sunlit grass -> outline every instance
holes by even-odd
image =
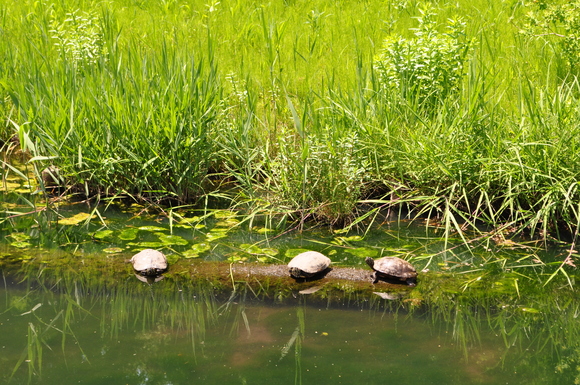
[[[331,3],[320,1],[296,1],[275,3],[174,1],[96,3],[88,1],[78,5],[63,1],[41,5],[29,1],[0,5],[0,53],[0,110],[5,148],[16,146],[8,138],[15,133],[37,176],[48,164],[58,165],[68,185],[81,194],[108,196],[124,194],[151,201],[215,203],[249,210],[250,218],[259,213],[278,217],[278,224],[314,220],[338,226],[362,223],[359,203],[384,208],[404,205],[416,215],[427,215],[443,223],[448,234],[485,223],[498,229],[508,223],[522,232],[545,237],[575,234],[579,220],[578,195],[578,81],[567,71],[555,36],[537,37],[521,34],[530,7],[521,3],[479,1],[431,5],[434,23],[441,29],[459,15],[465,24],[464,38],[470,47],[463,70],[453,69],[453,92],[433,93],[413,100],[404,89],[385,88],[374,64],[388,37],[413,39],[424,2],[408,1]]]

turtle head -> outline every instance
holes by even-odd
[[[303,271],[296,267],[290,267],[289,270],[290,275],[295,278],[304,278],[304,276]]]
[[[366,263],[372,268],[374,268],[374,259],[370,257],[366,257],[365,260]]]

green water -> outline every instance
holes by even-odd
[[[22,384],[227,384],[514,384],[571,384],[580,377],[580,303],[575,285],[576,269],[561,264],[567,249],[542,245],[523,238],[514,242],[494,242],[473,233],[468,240],[453,236],[443,239],[439,225],[401,220],[377,222],[371,231],[338,232],[317,230],[283,232],[274,222],[258,218],[251,222],[236,213],[225,211],[152,212],[140,206],[89,207],[81,204],[33,215],[17,216],[1,222],[0,269],[0,383]],[[241,281],[228,288],[178,272],[185,266],[215,261],[238,263],[286,263],[294,254],[307,248],[327,253],[335,266],[364,267],[365,256],[397,255],[411,261],[421,272],[418,286],[400,300],[385,300],[369,291],[336,288],[306,296],[279,286],[253,288]],[[138,280],[122,262],[135,252],[147,247],[161,249],[172,264],[165,279],[150,286]]]
[[[37,273],[24,276],[4,275],[0,291],[0,379],[1,383],[66,384],[268,384],[273,382],[283,384],[389,384],[567,384],[574,380],[569,373],[556,373],[556,367],[563,362],[556,352],[557,345],[571,341],[550,331],[575,321],[574,311],[561,309],[559,313],[525,316],[515,314],[503,317],[500,310],[489,313],[481,306],[463,307],[458,302],[450,307],[425,306],[409,312],[406,300],[386,301],[375,296],[335,299],[296,295],[281,299],[255,295],[243,290],[227,293],[215,291],[209,286],[188,286],[168,278],[149,287],[131,275],[119,275],[119,283],[113,286],[79,283],[66,279],[54,282]],[[575,337],[578,327],[568,324]]]
[[[184,259],[214,261],[284,263],[301,251],[315,249],[331,257],[334,266],[366,267],[364,257],[398,256],[410,261],[420,270],[457,272],[499,268],[504,270],[537,265],[534,274],[543,274],[541,267],[552,262],[559,263],[558,254],[565,251],[564,247],[546,251],[542,243],[526,240],[511,244],[496,243],[478,233],[459,235],[453,232],[442,240],[443,225],[432,220],[430,223],[405,219],[387,218],[376,220],[370,228],[366,222],[348,232],[330,231],[326,228],[298,231],[296,227],[289,230],[284,222],[261,217],[246,218],[242,213],[226,210],[199,210],[157,211],[135,204],[89,206],[83,203],[43,211],[36,215],[19,215],[20,212],[31,212],[29,207],[15,205],[10,220],[0,221],[0,246],[21,252],[35,254],[38,250],[63,251],[77,255],[98,254],[111,258],[124,258],[145,248],[161,249],[173,261]]]

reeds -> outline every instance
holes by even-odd
[[[295,2],[292,6],[190,2],[135,6],[86,2],[79,10],[64,0],[42,10],[25,1],[14,7],[0,4],[1,33],[11,38],[0,41],[0,109],[6,138],[17,126],[31,141],[19,143],[39,167],[52,163],[60,167],[68,183],[84,194],[127,194],[146,199],[192,202],[201,197],[218,196],[233,206],[246,205],[257,210],[342,225],[353,222],[361,201],[380,207],[407,204],[416,214],[441,218],[449,231],[484,222],[498,228],[506,223],[541,236],[577,233],[578,213],[578,82],[558,53],[559,45],[548,36],[543,40],[518,33],[526,22],[527,6],[460,2],[458,6],[434,5],[429,17],[434,31],[457,13],[463,14],[465,39],[472,43],[472,51],[461,50],[467,74],[452,68],[452,92],[434,92],[412,99],[413,88],[397,90],[386,86],[373,61],[389,35],[412,36],[421,2],[357,3]]]
[[[113,194],[124,191],[136,195],[169,195],[185,202],[201,194],[201,183],[211,162],[214,149],[209,133],[220,108],[221,91],[211,53],[199,59],[179,39],[164,38],[151,47],[134,37],[124,43],[124,48],[119,47],[119,31],[113,16],[104,11],[101,16],[85,16],[98,31],[83,39],[77,37],[79,25],[65,22],[76,14],[51,16],[35,15],[24,25],[29,30],[42,29],[41,41],[33,45],[38,36],[27,36],[28,41],[16,55],[20,64],[10,83],[9,93],[13,104],[18,107],[23,119],[28,122],[27,133],[37,143],[33,152],[53,157],[70,183],[89,193]],[[50,30],[48,25],[60,25],[58,31]],[[68,17],[61,24],[53,18]]]

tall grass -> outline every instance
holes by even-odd
[[[221,90],[211,52],[198,59],[178,37],[160,39],[153,48],[136,37],[124,42],[125,47],[120,47],[119,36],[120,31],[114,16],[105,10],[99,15],[70,13],[58,16],[69,18],[59,22],[54,15],[32,15],[23,21],[25,30],[35,32],[25,36],[26,42],[15,55],[17,71],[10,82],[8,92],[14,105],[19,108],[21,119],[28,123],[28,134],[37,143],[35,155],[52,156],[70,182],[89,193],[113,194],[121,192],[144,195],[168,195],[184,201],[201,194],[201,183],[209,167],[214,149],[209,133],[220,110]],[[97,25],[95,34],[76,38],[88,23]],[[58,33],[50,29],[60,24]],[[72,18],[80,21],[66,22]]]
[[[460,14],[465,25],[458,30],[471,49],[457,51],[464,61],[459,71],[451,61],[444,64],[454,79],[447,92],[439,89],[447,84],[437,82],[419,92],[415,84],[387,86],[380,70],[381,53],[398,39],[413,39],[426,3],[421,1],[355,2],[294,1],[273,3],[180,1],[99,3],[88,1],[78,5],[62,0],[39,5],[29,1],[0,5],[0,34],[9,37],[1,42],[0,110],[5,127],[23,127],[32,141],[34,162],[55,163],[70,183],[87,194],[127,194],[158,199],[169,197],[187,203],[210,192],[228,196],[232,205],[249,202],[270,212],[290,213],[298,220],[315,219],[342,226],[355,219],[360,202],[381,207],[405,203],[417,213],[441,218],[448,230],[461,230],[465,224],[475,228],[482,221],[499,228],[510,225],[542,235],[578,232],[578,83],[561,55],[557,36],[521,35],[530,6],[519,3],[479,1],[431,4],[432,32],[443,31],[448,19]],[[418,48],[425,59],[439,47],[427,44]]]

